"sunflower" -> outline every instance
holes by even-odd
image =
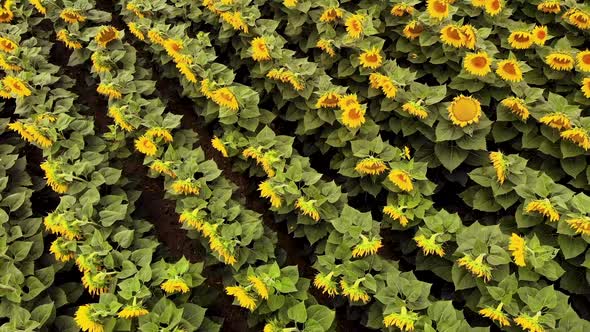
[[[424,29],[423,25],[419,22],[415,20],[412,20],[406,24],[403,30],[403,33],[405,37],[411,40],[412,40],[419,37],[420,35],[424,30]]]
[[[458,26],[450,24],[443,27],[440,32],[440,38],[443,43],[457,48],[464,46],[465,41],[465,37]]]
[[[477,8],[484,8],[485,6],[486,0],[471,0],[472,7],[473,6]]]
[[[165,40],[163,34],[158,31],[154,30],[149,30],[147,34],[148,35],[148,39],[153,43],[162,46],[164,46]]]
[[[329,296],[333,296],[338,295],[338,287],[336,282],[332,278],[335,272],[331,272],[326,275],[320,272],[315,277],[313,283],[314,286],[325,294],[327,293]]]
[[[403,191],[409,192],[413,190],[413,185],[411,175],[407,172],[403,170],[398,169],[394,169],[389,173],[388,178],[388,179],[400,189]]]
[[[461,32],[463,35],[465,40],[463,46],[467,48],[472,50],[475,49],[476,43],[476,31],[474,27],[470,25],[465,25],[460,28]]]
[[[478,53],[468,53],[465,57],[463,63],[464,67],[468,73],[477,76],[484,76],[491,72],[491,66],[492,60],[486,52],[482,51]]]
[[[559,220],[560,216],[556,209],[552,206],[551,202],[547,199],[540,199],[542,200],[537,200],[529,202],[525,208],[525,212],[528,213],[535,212],[545,217],[548,217],[550,221],[554,222]]]
[[[350,128],[357,128],[361,126],[361,125],[365,123],[365,114],[366,110],[360,106],[354,106],[352,107],[346,108],[342,110],[341,120],[344,125]]]
[[[304,89],[303,83],[299,80],[298,76],[295,72],[288,70],[284,68],[278,69],[273,69],[269,71],[266,75],[266,77],[275,80],[280,81],[284,83],[290,84],[295,90],[300,91]]]
[[[414,237],[416,244],[422,251],[425,256],[428,255],[435,254],[441,257],[444,257],[445,253],[444,249],[443,249],[442,245],[436,242],[436,238],[439,234],[434,234],[429,238],[421,234]]]
[[[61,173],[59,173],[59,163],[47,160],[41,164],[40,168],[44,171],[45,175],[44,177],[51,188],[57,193],[62,194],[66,193],[69,187],[67,183],[63,181]]]
[[[225,107],[233,111],[237,111],[239,109],[239,105],[238,101],[236,97],[230,89],[226,87],[214,91],[211,98],[213,102],[222,107]]]
[[[360,288],[360,283],[362,279],[358,279],[353,285],[349,285],[343,278],[340,282],[340,286],[342,290],[342,295],[346,296],[350,301],[367,303],[370,301],[370,297],[365,290]]]
[[[588,217],[581,217],[577,218],[573,218],[566,221],[570,227],[575,230],[576,234],[580,234],[586,236],[590,236],[590,218]]]
[[[523,77],[522,71],[517,61],[512,59],[507,59],[499,62],[496,70],[496,74],[498,74],[503,80],[511,82],[518,82],[522,81]]]
[[[456,125],[463,127],[474,123],[478,123],[482,113],[480,102],[476,99],[470,96],[470,97],[461,95],[454,98],[453,102],[448,106],[449,119]]]
[[[582,148],[586,151],[590,149],[590,137],[588,134],[587,130],[580,127],[569,129],[560,133],[561,138],[568,140]]]
[[[485,12],[491,16],[495,16],[499,14],[502,10],[503,8],[503,4],[502,0],[486,0],[485,7]]]
[[[166,39],[163,45],[168,55],[173,59],[175,63],[182,63],[191,64],[193,60],[190,55],[182,54],[184,47],[184,42],[179,39]]]
[[[98,316],[94,311],[94,304],[86,304],[78,308],[75,314],[74,319],[75,323],[84,331],[91,332],[104,332],[104,327]]]
[[[392,205],[388,205],[383,208],[383,213],[393,219],[399,222],[401,226],[405,227],[408,225],[409,221],[402,211],[402,209]]]
[[[428,113],[426,108],[418,102],[410,101],[405,103],[402,106],[402,110],[420,119],[425,119],[428,117]]]
[[[405,332],[409,332],[414,331],[415,322],[419,320],[420,316],[416,312],[408,311],[406,307],[402,305],[400,313],[393,312],[384,317],[383,324],[387,327],[395,327]]]
[[[335,92],[327,92],[323,94],[322,94],[318,100],[316,104],[316,108],[335,108],[337,107],[341,97],[341,95]]]
[[[157,152],[157,147],[153,140],[145,135],[141,136],[135,140],[135,146],[136,150],[148,156],[154,156]]]
[[[397,91],[397,87],[391,78],[388,76],[377,73],[371,73],[369,77],[370,86],[375,89],[381,89],[387,98],[392,99],[396,97]]]
[[[3,52],[11,53],[15,51],[18,47],[18,44],[15,42],[7,38],[1,37],[0,38],[0,50],[5,51]]]
[[[174,193],[178,195],[198,195],[200,192],[200,184],[192,178],[188,178],[183,180],[177,180],[172,183],[171,188]]]
[[[552,53],[546,56],[545,61],[553,70],[564,71],[568,71],[573,69],[575,63],[574,59],[571,55],[563,53]]]
[[[169,143],[173,141],[173,138],[169,130],[164,128],[158,127],[154,127],[149,129],[148,129],[145,134],[147,137],[152,138],[162,138],[164,141]]]
[[[172,162],[166,162],[159,160],[154,160],[152,164],[150,165],[150,169],[157,173],[162,174],[168,175],[172,178],[176,178],[177,176],[175,172],[171,169],[171,166]]]
[[[216,136],[214,136],[211,140],[211,144],[213,148],[219,152],[225,157],[227,158],[229,156],[228,153],[227,149],[224,142],[219,138]]]
[[[509,97],[501,100],[501,105],[509,109],[514,115],[518,116],[521,120],[526,121],[530,114],[524,100],[520,98],[514,97]]]
[[[124,108],[112,106],[108,110],[107,115],[112,118],[113,118],[116,125],[120,127],[124,130],[128,132],[132,132],[135,128],[129,123],[125,117],[125,115],[123,112]]]
[[[492,163],[493,167],[496,172],[498,183],[503,184],[505,180],[506,174],[506,162],[502,153],[500,152],[490,152],[489,154],[489,158]]]
[[[57,32],[56,37],[57,40],[63,42],[67,48],[74,49],[80,49],[82,48],[82,44],[76,40],[72,39],[69,33],[66,29],[62,29]]]
[[[380,239],[374,238],[370,240],[366,237],[361,234],[361,242],[354,247],[352,251],[352,256],[355,258],[363,257],[371,255],[375,255],[379,249],[383,247],[382,243]]]
[[[146,40],[145,39],[145,35],[144,34],[139,27],[135,22],[128,22],[127,25],[131,33],[137,38],[142,41]]]
[[[449,16],[449,5],[448,0],[428,0],[427,3],[427,11],[430,17],[438,20],[442,20]]]
[[[268,299],[269,295],[269,293],[266,284],[259,278],[253,275],[249,275],[251,276],[248,276],[248,282],[249,280],[252,284],[256,292],[260,297],[264,299]]]
[[[248,292],[244,287],[240,286],[229,286],[224,289],[228,295],[234,296],[240,306],[252,311],[256,308],[256,304],[255,300]]]
[[[103,47],[107,47],[107,45],[111,42],[120,38],[119,35],[119,31],[115,28],[111,26],[102,26],[98,32],[95,37],[95,40],[99,46]]]
[[[473,259],[471,255],[468,254],[458,260],[457,261],[459,267],[464,267],[473,275],[477,277],[483,278],[484,281],[487,282],[491,279],[492,275],[491,272],[492,268],[488,264],[483,261],[484,255],[480,254],[477,258]]]
[[[31,96],[32,92],[21,79],[13,76],[8,75],[3,78],[2,83],[7,90],[19,97],[26,97]]]
[[[581,90],[584,95],[586,98],[590,98],[590,78],[588,77],[587,77],[583,79],[582,84]]]
[[[97,88],[96,91],[100,94],[113,99],[121,99],[123,95],[122,94],[115,86],[114,84],[110,84],[104,83],[101,82]]]
[[[317,200],[308,200],[303,197],[300,197],[296,200],[295,204],[295,208],[299,210],[303,215],[308,216],[313,220],[317,222],[318,221],[320,220],[320,215],[315,205],[316,201]]]
[[[359,39],[364,30],[363,25],[364,16],[359,14],[354,14],[349,17],[345,22],[346,30],[349,37],[355,39]]]
[[[255,37],[251,42],[251,48],[252,56],[253,60],[258,61],[264,61],[271,60],[271,57],[267,46],[264,37]]]
[[[130,319],[147,315],[149,311],[142,307],[138,305],[132,305],[130,306],[125,306],[117,315],[119,318]]]
[[[319,39],[316,44],[316,47],[320,49],[326,53],[331,57],[333,57],[337,54],[332,46],[332,42],[330,40],[324,39]]]
[[[535,26],[531,33],[532,34],[534,43],[538,45],[543,46],[548,38],[548,30],[546,26]]]
[[[521,267],[526,266],[525,259],[526,248],[526,244],[525,239],[514,233],[512,233],[510,240],[508,249],[511,253],[514,260],[515,264]]]
[[[374,47],[373,49],[367,50],[360,54],[359,59],[359,61],[363,68],[375,69],[379,68],[382,64],[383,62],[383,58],[380,53],[380,51],[378,48]]]
[[[330,7],[332,8],[327,8],[325,9],[320,17],[320,21],[323,22],[334,22],[343,17],[343,13],[342,10],[336,7]]]
[[[233,12],[229,11],[225,11],[227,12],[222,12],[220,16],[224,22],[225,22],[232,26],[233,29],[239,31],[244,31],[242,32],[247,33],[249,32],[249,28],[247,24],[245,23],[243,19],[240,11],[235,11]]]
[[[10,8],[11,2],[9,1],[5,1],[4,6],[0,8],[0,23],[7,23],[11,22],[14,17],[14,13],[13,12]]]
[[[382,160],[378,158],[374,157],[368,157],[361,160],[357,163],[355,167],[355,171],[356,171],[362,175],[379,175],[386,171],[388,168]]]
[[[42,1],[42,0],[29,0],[30,2],[36,9],[38,11],[42,14],[45,15],[47,11],[47,9],[43,6]]]
[[[590,72],[590,50],[586,50],[578,53],[576,56],[577,65],[580,71],[589,72]]]
[[[20,71],[23,69],[20,66],[12,63],[9,63],[8,59],[6,58],[4,54],[0,54],[0,68],[6,71]],[[10,98],[10,93],[7,92],[2,89],[0,89],[0,94],[2,94],[2,97],[6,98]]]
[[[67,262],[71,260],[75,257],[75,252],[71,251],[65,247],[67,243],[65,239],[61,237],[57,237],[52,243],[49,250],[55,257],[55,259],[61,262]]]
[[[503,303],[501,303],[495,308],[489,307],[479,310],[479,314],[499,323],[500,327],[506,326],[510,326],[510,323],[508,318],[506,314],[502,311]]]
[[[260,195],[262,198],[266,198],[270,199],[271,205],[272,207],[276,208],[280,208],[282,205],[282,200],[280,196],[278,194],[269,179],[259,184],[258,189],[259,192],[260,190]]]
[[[513,31],[510,35],[509,34],[508,41],[512,48],[519,49],[527,49],[531,47],[533,45],[534,41],[534,36],[530,33],[526,31]]]
[[[415,10],[413,6],[403,3],[399,3],[401,4],[395,4],[392,8],[390,12],[393,16],[401,17],[407,14],[407,15],[411,15],[413,14]]]
[[[192,83],[197,83],[197,78],[193,71],[192,70],[190,65],[186,63],[182,62],[177,62],[176,67],[186,80]]]
[[[139,18],[144,18],[145,16],[141,10],[141,9],[137,7],[134,3],[130,2],[126,4],[126,9],[130,11]]]
[[[110,283],[109,275],[104,272],[99,272],[101,271],[95,273],[90,271],[85,271],[81,280],[83,285],[88,291],[90,295],[100,295],[108,292],[109,283]]]
[[[189,287],[185,281],[177,277],[176,278],[170,279],[167,280],[160,285],[161,289],[168,294],[181,293],[186,293],[190,291]]]
[[[297,6],[298,2],[298,0],[284,0],[283,3],[287,8],[292,8]]]
[[[554,112],[540,118],[538,121],[552,128],[560,130],[566,130],[572,128],[571,120],[564,114],[560,112]]]
[[[539,322],[539,318],[541,317],[541,310],[536,315],[532,317],[526,314],[521,314],[514,318],[514,322],[523,329],[529,332],[545,332],[545,330]]]
[[[71,8],[66,8],[61,11],[59,16],[66,22],[71,24],[83,22],[86,20],[86,16],[82,15],[77,9]]]
[[[537,5],[537,10],[538,10],[545,13],[551,13],[556,14],[561,12],[561,10],[560,1],[543,1]]]
[[[570,13],[567,17],[569,23],[579,28],[580,29],[590,29],[590,15],[587,13],[583,11],[578,9],[574,9],[572,13]]]
[[[102,52],[96,51],[92,54],[91,59],[93,65],[92,66],[92,70],[96,72],[97,73],[106,73],[111,71],[111,67],[109,63],[110,59],[108,55],[103,54]]]

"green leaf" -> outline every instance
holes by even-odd
[[[132,244],[134,236],[134,230],[123,230],[113,235],[113,240],[118,243],[123,248],[127,248]]]
[[[46,304],[35,307],[31,313],[31,319],[41,324],[39,325],[44,325],[51,315],[54,309],[54,303],[52,302],[47,304]]]
[[[311,305],[307,310],[308,318],[317,322],[323,327],[324,331],[328,331],[330,327],[331,327],[335,317],[335,311],[331,310],[325,306],[319,305]]]
[[[304,323],[307,319],[307,313],[305,304],[303,302],[299,302],[299,303],[289,308],[287,312],[288,317],[293,320],[299,323]]]
[[[447,143],[437,143],[434,148],[435,154],[443,166],[448,170],[452,172],[454,170],[467,158],[469,152],[462,149],[456,146],[452,146]]]

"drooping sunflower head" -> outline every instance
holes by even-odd
[[[586,236],[590,236],[590,217],[589,217],[583,216],[585,217],[578,217],[567,220],[568,225],[574,230],[575,230],[576,234],[580,234]]]
[[[459,267],[464,267],[473,275],[477,277],[483,278],[484,281],[487,282],[491,279],[492,275],[491,270],[492,272],[492,267],[483,261],[484,255],[482,254],[474,259],[471,255],[467,254],[458,260],[457,261]]]
[[[408,311],[406,307],[402,306],[400,312],[393,312],[384,317],[383,324],[387,327],[395,327],[405,332],[409,332],[414,331],[416,321],[420,320],[420,314],[410,311]]]
[[[518,82],[522,81],[523,77],[522,71],[517,61],[512,59],[507,59],[499,62],[496,72],[503,80],[511,82]]]
[[[122,92],[118,89],[116,85],[112,83],[107,83],[101,82],[98,86],[96,90],[98,93],[109,98],[114,99],[120,99],[123,97]]]
[[[546,26],[535,26],[531,33],[532,34],[534,43],[541,46],[544,45],[547,40],[549,36],[548,34],[548,30]]]
[[[229,286],[225,288],[227,294],[233,296],[238,302],[240,306],[249,310],[252,311],[257,307],[255,299],[251,296],[245,288],[241,286]]]
[[[161,289],[168,294],[179,293],[186,293],[190,291],[190,289],[187,283],[182,279],[178,277],[176,278],[168,279],[160,285]]]
[[[509,244],[508,248],[512,255],[515,264],[522,267],[526,266],[525,260],[526,250],[526,244],[525,239],[517,234],[512,233]]]
[[[443,43],[457,48],[464,46],[465,42],[465,35],[461,32],[460,27],[456,26],[452,24],[450,24],[443,27],[440,32],[440,38]]]
[[[424,29],[423,25],[419,22],[415,20],[412,20],[406,24],[403,30],[403,33],[405,37],[411,40],[418,38],[420,35],[424,30]]]
[[[468,24],[463,26],[460,29],[464,37],[464,44],[463,46],[467,48],[472,50],[475,49],[477,36],[476,37],[476,32],[475,28],[471,25]]]
[[[506,176],[507,167],[507,163],[505,159],[503,154],[500,152],[490,152],[489,154],[489,158],[492,163],[494,169],[495,169],[498,182],[498,183],[503,184],[505,180]]]
[[[275,208],[280,208],[282,205],[282,199],[273,186],[273,185],[270,180],[266,180],[261,183],[260,183],[258,187],[258,191],[260,191],[260,196],[263,198],[267,198],[271,201],[271,206]]]
[[[454,98],[453,102],[449,105],[448,110],[449,118],[456,126],[464,127],[471,124],[478,123],[482,113],[480,102],[474,98],[461,95]]]
[[[392,8],[390,12],[393,16],[401,17],[407,14],[408,15],[412,15],[415,11],[414,7],[405,3],[398,3],[400,4],[395,4]]]
[[[501,100],[501,105],[509,109],[514,115],[518,116],[521,120],[526,121],[530,114],[525,102],[523,99],[515,97],[509,97]]]
[[[430,17],[435,19],[438,20],[442,20],[449,16],[449,9],[450,5],[448,0],[428,0],[427,5],[427,11]]]
[[[96,311],[93,304],[85,304],[87,305],[80,306],[75,313],[74,320],[77,326],[81,328],[84,331],[97,332],[101,332],[105,330],[100,317]]]
[[[555,112],[546,115],[540,118],[539,121],[544,124],[552,128],[560,130],[566,130],[572,128],[572,123],[570,119],[563,113],[559,112]]]
[[[172,166],[172,162],[168,161],[164,161],[156,159],[157,160],[154,160],[150,166],[150,169],[157,173],[162,174],[168,175],[172,178],[176,178],[177,174],[173,171]]]
[[[363,24],[364,18],[364,16],[360,14],[354,14],[349,17],[345,22],[346,30],[349,37],[353,39],[359,39],[364,30]]]
[[[383,61],[383,57],[381,56],[380,51],[378,48],[374,47],[373,49],[367,50],[360,54],[359,59],[359,61],[363,68],[377,69],[378,68],[382,65]]]
[[[561,12],[561,8],[560,1],[543,1],[537,5],[537,10],[538,10],[545,13],[551,13],[556,14]]]
[[[342,96],[339,101],[338,106],[342,109],[347,109],[357,107],[361,106],[360,105],[358,101],[358,98],[356,94],[349,94]]]
[[[486,3],[486,0],[471,0],[472,7],[473,6],[477,8],[484,8]]]
[[[321,38],[317,41],[316,46],[316,47],[320,49],[331,57],[335,57],[336,53],[334,49],[330,40]]]
[[[357,163],[355,167],[355,171],[356,171],[362,175],[380,175],[388,169],[387,165],[380,158],[372,157],[368,157],[361,160]]]
[[[268,299],[269,295],[268,289],[267,286],[264,281],[260,278],[254,275],[250,275],[249,277],[248,275],[248,281],[250,281],[254,289],[259,296],[264,299]]]
[[[60,13],[60,18],[61,18],[66,22],[71,24],[83,22],[86,20],[86,16],[82,15],[79,10],[72,8],[64,8]]]
[[[145,135],[141,136],[135,140],[135,146],[136,150],[148,156],[155,156],[157,152],[157,147],[153,140],[149,137]]]
[[[572,142],[587,151],[590,149],[590,137],[586,129],[579,127],[569,129],[561,132],[560,135],[562,138]]]
[[[379,249],[383,246],[381,240],[378,238],[373,238],[369,239],[361,234],[361,242],[354,247],[352,251],[352,256],[356,258],[363,257],[371,255],[375,255]]]
[[[321,95],[316,104],[316,108],[334,108],[338,107],[339,102],[341,98],[341,95],[335,92],[326,92]]]
[[[394,169],[389,173],[388,177],[389,181],[390,181],[403,191],[408,192],[412,191],[414,187],[412,181],[412,179],[411,175],[407,172],[403,170],[398,169]]]
[[[579,9],[575,9],[568,17],[568,19],[569,23],[579,28],[584,30],[586,29],[590,29],[590,14],[587,13]]]
[[[82,282],[83,285],[88,291],[91,295],[100,295],[104,293],[108,292],[108,288],[110,283],[110,275],[102,271],[87,271],[83,273]]]
[[[320,215],[318,210],[316,206],[315,207],[316,201],[314,200],[309,200],[303,197],[300,197],[296,200],[295,205],[296,209],[297,209],[304,215],[308,216],[315,221],[319,221],[320,219]]]
[[[515,319],[514,317],[514,322],[523,329],[530,332],[544,332],[545,330],[539,321],[539,318],[542,316],[540,310],[536,315],[532,317],[528,315],[523,313],[519,314]]]
[[[508,318],[506,314],[502,311],[503,303],[501,303],[495,308],[489,307],[479,310],[479,314],[492,320],[496,322],[500,325],[500,327],[506,326],[510,326],[510,323]]]
[[[436,238],[438,234],[434,234],[429,238],[424,235],[425,234],[421,234],[414,237],[414,241],[415,241],[417,246],[421,249],[424,255],[430,255],[435,254],[444,258],[445,252],[441,244],[437,242]]]
[[[119,318],[130,319],[147,315],[149,311],[139,305],[128,305],[130,306],[125,306],[117,315]]]
[[[586,98],[590,98],[590,77],[583,78],[581,90],[583,94]]]
[[[546,56],[545,61],[553,70],[564,71],[569,71],[573,69],[575,63],[574,59],[570,54],[558,52],[550,54]]]
[[[330,8],[326,8],[323,12],[320,18],[321,23],[322,22],[334,22],[343,17],[343,13],[342,10],[336,7],[332,7]]]
[[[534,42],[534,38],[532,34],[527,31],[512,31],[508,38],[508,41],[512,48],[519,49],[527,49],[531,47],[532,46]]]
[[[314,279],[313,284],[316,288],[322,290],[323,293],[332,296],[338,295],[338,286],[336,282],[333,278],[334,272],[329,272],[331,273],[325,274],[320,272],[316,275]]]
[[[340,286],[342,290],[342,294],[350,300],[350,301],[367,303],[370,301],[370,297],[368,293],[360,286],[360,278],[351,285],[343,279],[340,280]]]
[[[220,106],[225,107],[233,111],[237,111],[239,109],[239,105],[238,100],[230,88],[225,87],[215,90],[212,94],[212,98],[213,102],[214,102]]]
[[[550,221],[554,222],[559,220],[560,216],[557,210],[556,210],[548,199],[539,199],[541,200],[536,200],[529,202],[525,208],[525,213],[530,213],[534,212],[539,214],[545,217],[548,217]]]
[[[57,237],[52,243],[49,250],[55,257],[57,261],[66,262],[72,260],[75,256],[75,252],[70,249],[70,245],[75,243],[72,241],[68,241],[62,237]]]
[[[428,112],[427,110],[421,103],[413,101],[405,102],[402,106],[402,110],[420,119],[426,119],[428,116]]]
[[[171,188],[174,193],[178,195],[198,195],[200,192],[200,185],[195,179],[191,178],[180,180],[176,180],[172,183]]]
[[[478,76],[484,76],[491,72],[491,67],[492,61],[488,54],[484,51],[477,53],[469,53],[465,56],[464,61],[464,67],[466,71],[473,75]]]
[[[120,35],[118,30],[112,26],[102,26],[95,37],[96,43],[102,47],[107,47],[107,45],[111,42],[120,38]]]
[[[222,140],[216,136],[214,136],[211,140],[211,144],[213,148],[219,152],[225,157],[227,158],[229,156],[228,151],[223,140]]]

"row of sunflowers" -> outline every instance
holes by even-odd
[[[163,177],[167,198],[175,202],[179,221],[210,255],[203,257],[205,266],[223,271],[225,293],[250,312],[251,324],[267,331],[335,329],[333,311],[317,302],[326,300],[310,289],[310,284],[331,298],[335,307],[348,306],[368,328],[395,327],[402,330],[488,330],[482,325],[515,326],[528,331],[583,330],[588,327],[569,303],[567,293],[584,294],[588,287],[585,257],[588,236],[586,151],[590,145],[581,106],[587,105],[587,52],[580,49],[584,37],[553,39],[549,32],[563,35],[567,28],[584,29],[585,8],[572,2],[543,2],[508,6],[502,1],[409,1],[392,4],[284,1],[257,3],[227,0],[219,1],[120,1],[110,14],[96,9],[93,1],[4,3],[5,36],[2,40],[3,98],[15,100],[15,117],[6,127],[43,150],[46,182],[61,197],[57,209],[44,218],[45,231],[58,236],[49,249],[62,269],[69,268],[74,260],[82,276],[80,283],[99,299],[38,324],[75,324],[84,331],[220,329],[214,318],[206,319],[195,290],[203,281],[202,264],[151,262],[158,243],[148,222],[133,218],[134,204],[141,194],[133,177],[122,172],[126,159],[141,153],[152,177]],[[191,100],[197,113],[215,129],[210,144],[238,170],[258,179],[257,187],[277,223],[284,222],[291,236],[304,239],[315,274],[313,282],[276,255],[277,235],[258,213],[248,210],[230,182],[197,144],[197,136],[160,99],[154,70],[178,83],[180,94]],[[92,112],[76,104],[78,85],[90,83],[109,103],[102,111],[113,119],[107,130],[97,130]],[[472,213],[439,203],[438,192],[456,182],[465,189],[457,197]],[[52,39],[73,51],[64,69],[49,62]],[[71,66],[91,66],[91,77],[73,79],[63,74]],[[393,247],[412,257],[413,271],[401,272],[400,257],[391,257]],[[431,287],[450,282],[453,296],[438,295]],[[488,319],[470,326],[463,316],[468,310]],[[515,11],[525,13],[532,25],[510,20]],[[436,277],[425,282],[420,271],[432,271]],[[494,60],[496,54],[512,49],[514,54]],[[44,18],[51,20],[51,29],[39,29]],[[465,302],[464,310],[457,310],[450,300]],[[384,235],[400,234],[398,243]],[[131,35],[125,37],[121,19]],[[25,324],[20,317],[9,324]],[[330,163],[320,163],[328,154]]]

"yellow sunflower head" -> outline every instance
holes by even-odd
[[[460,27],[450,24],[443,27],[440,32],[440,38],[443,43],[457,48],[464,46],[465,42],[465,35],[461,32]]]
[[[471,25],[465,25],[460,28],[460,29],[464,37],[464,44],[463,46],[469,49],[475,49],[476,43],[476,39],[477,37],[475,28]]]
[[[533,44],[534,42],[534,38],[532,34],[526,31],[515,31],[510,33],[510,36],[509,34],[508,41],[512,48],[519,49],[526,49],[530,48]]]
[[[349,17],[345,22],[346,30],[349,37],[355,39],[359,39],[364,30],[363,24],[364,16],[359,14],[354,14]]]
[[[571,55],[564,53],[556,52],[550,54],[546,56],[545,60],[548,65],[554,70],[563,71],[569,71],[573,69],[575,63],[574,59]]]
[[[521,120],[526,121],[530,114],[524,100],[520,98],[514,97],[509,97],[501,100],[501,105],[509,109],[514,115],[518,116]]]
[[[402,110],[420,119],[426,119],[428,116],[428,112],[426,108],[420,103],[414,101],[410,101],[405,103],[402,105]]]
[[[255,61],[264,61],[271,60],[271,58],[270,53],[265,40],[263,37],[256,37],[251,41],[251,45],[252,57]]]
[[[380,51],[378,48],[374,47],[373,49],[367,50],[360,54],[359,59],[359,61],[363,68],[377,69],[378,68],[382,65],[383,61],[383,57],[381,56]]]
[[[496,74],[498,74],[503,80],[511,82],[518,82],[522,81],[523,77],[522,71],[517,61],[511,59],[507,59],[499,62],[496,70]]]
[[[334,22],[341,18],[342,18],[343,14],[342,10],[336,7],[332,7],[330,8],[326,8],[322,14],[320,18],[321,23],[322,22]]]
[[[488,54],[484,51],[477,53],[469,53],[465,56],[463,65],[467,72],[473,75],[478,76],[484,76],[491,72],[491,67],[492,61]]]
[[[428,0],[427,5],[427,11],[430,17],[431,17],[438,20],[442,20],[449,16],[449,1],[447,0]]]
[[[409,192],[413,190],[413,186],[412,179],[411,175],[407,172],[403,170],[398,169],[394,169],[389,173],[388,178],[388,179],[400,189],[403,191]]]
[[[388,168],[384,161],[379,158],[373,157],[368,157],[361,160],[357,163],[355,167],[355,171],[356,171],[362,175],[379,175],[386,171]]]
[[[405,37],[411,40],[418,38],[420,35],[424,30],[424,29],[423,25],[419,22],[415,20],[413,20],[406,24],[403,30],[403,33]]]
[[[590,78],[588,77],[587,77],[583,79],[582,84],[581,90],[584,95],[586,98],[590,98]]]
[[[487,14],[491,16],[495,16],[499,14],[502,11],[503,7],[503,1],[501,0],[486,0],[485,5],[485,10]]]
[[[569,129],[560,133],[560,136],[564,139],[568,140],[582,148],[586,151],[590,149],[590,136],[588,135],[588,131],[580,127]]]
[[[344,125],[350,128],[357,128],[361,126],[365,121],[365,109],[361,106],[354,106],[342,110],[342,115],[341,120]]]
[[[546,26],[535,26],[531,33],[532,34],[534,43],[538,45],[543,46],[548,38],[548,30]]]
[[[107,45],[111,42],[120,38],[119,35],[119,31],[115,28],[112,26],[105,26],[100,29],[95,37],[96,43],[102,47],[107,47]]]
[[[327,92],[323,94],[322,94],[318,100],[316,104],[316,108],[337,108],[341,98],[341,95],[335,92]]]
[[[469,97],[461,95],[454,98],[453,102],[449,105],[448,109],[449,119],[456,125],[462,127],[475,123],[478,123],[482,113],[480,102],[476,99],[470,96]]]
[[[544,13],[551,13],[556,14],[561,12],[561,8],[560,1],[543,1],[537,5],[537,10],[538,10]]]
[[[399,3],[401,4],[395,4],[392,8],[390,13],[394,16],[401,17],[407,14],[409,15],[413,14],[415,10],[413,6],[403,3]]]

